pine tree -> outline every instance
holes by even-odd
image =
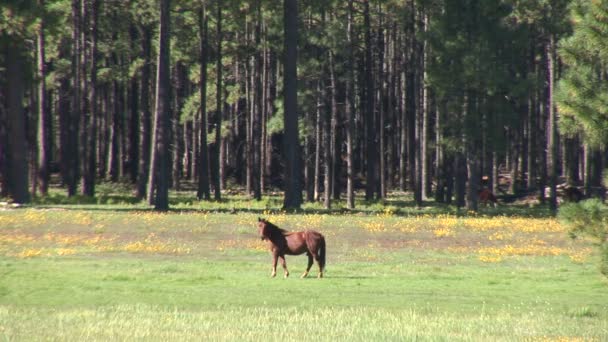
[[[558,84],[556,95],[559,110],[562,115],[560,119],[560,128],[567,134],[582,132],[584,140],[595,147],[608,142],[608,110],[606,106],[608,100],[608,1],[604,0],[593,1],[577,0],[572,7],[572,14],[574,25],[573,35],[560,42],[559,54],[567,68]]]

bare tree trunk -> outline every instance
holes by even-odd
[[[45,22],[42,18],[37,34],[37,50],[38,104],[38,158],[37,163],[38,172],[37,176],[38,182],[38,186],[41,196],[45,196],[48,194],[49,178],[49,160],[51,149],[50,131],[51,127],[51,117],[47,106],[47,102],[45,80],[46,76],[45,55],[45,37],[44,32]],[[44,0],[39,0],[38,3],[42,8],[44,5]]]
[[[256,8],[256,22],[254,31],[255,37],[255,45],[257,50],[253,58],[254,92],[254,103],[252,113],[252,119],[253,151],[252,176],[253,174],[253,198],[256,200],[261,200],[261,185],[262,149],[261,151],[263,137],[262,134],[261,122],[263,113],[262,82],[262,58],[260,49],[261,47],[261,23],[262,19],[261,4],[261,0],[256,0]]]
[[[267,101],[270,92],[269,67],[269,51],[265,42],[262,45],[262,51],[260,52],[261,62],[261,75],[262,85],[261,104],[260,127],[260,151],[259,168],[260,190],[263,194],[266,187],[266,180],[268,168],[267,167],[268,160],[267,159],[267,154],[269,143],[268,135],[266,129],[268,117],[272,114],[268,110],[269,103]],[[264,35],[266,35],[265,30],[264,31]]]
[[[193,150],[194,136],[193,127],[194,123],[197,119],[196,116],[190,121],[184,122],[182,126],[183,134],[183,142],[184,150],[182,155],[183,173],[184,173],[183,177],[187,180],[192,180],[193,174]]]
[[[398,100],[400,108],[399,114],[400,130],[399,139],[400,137],[399,146],[400,144],[399,157],[399,187],[401,191],[405,191],[407,187],[408,174],[407,173],[408,157],[409,153],[408,150],[409,145],[408,134],[408,121],[409,117],[406,104],[406,98],[403,94],[404,89],[403,84],[405,81],[404,72],[401,73],[401,78],[398,83]]]
[[[80,31],[81,25],[81,19],[80,0],[72,0],[72,22],[73,26],[72,39],[73,44],[72,57],[72,96],[71,115],[69,122],[67,140],[68,151],[67,155],[69,159],[66,160],[67,164],[66,168],[67,172],[66,176],[68,197],[76,194],[77,186],[79,159],[79,148],[78,140],[79,124],[81,105],[81,56],[82,56]]]
[[[554,82],[554,72],[555,46],[554,37],[551,36],[546,47],[547,61],[548,90],[547,97],[547,108],[549,115],[549,137],[548,141],[549,163],[550,204],[550,208],[553,213],[557,213],[557,174],[558,158],[557,129],[557,116],[553,98]]]
[[[422,119],[420,139],[420,152],[421,156],[420,160],[421,166],[420,189],[421,193],[420,196],[422,200],[427,200],[430,194],[431,186],[430,187],[429,159],[428,147],[429,135],[428,129],[430,115],[429,110],[430,106],[429,101],[429,90],[427,84],[427,44],[426,39],[422,44],[421,50],[422,55],[420,59],[421,63],[422,77],[422,108],[421,110],[422,114],[421,121]],[[422,31],[426,33],[428,24],[428,14],[424,14]]]
[[[330,79],[331,84],[330,88],[331,92],[331,126],[330,128],[331,132],[330,136],[331,146],[331,179],[330,177],[331,190],[333,199],[338,200],[340,199],[341,185],[340,179],[341,163],[341,137],[338,128],[339,115],[338,108],[338,86],[336,78],[334,53],[330,51],[329,55]]]
[[[563,145],[565,150],[564,159],[566,162],[567,180],[568,184],[574,186],[579,185],[580,181],[579,176],[579,157],[580,143],[578,137],[575,137],[570,139],[567,138]]]
[[[304,161],[304,174],[306,194],[306,202],[314,202],[315,200],[315,154],[314,152],[315,148],[314,139],[312,139],[312,134],[308,133],[304,138],[304,154],[305,152]],[[306,111],[305,121],[311,123],[313,119],[312,117],[311,111]]]
[[[409,59],[406,68],[406,113],[407,131],[408,169],[409,189],[414,192],[414,199],[417,205],[422,205],[422,200],[420,190],[420,185],[418,182],[417,172],[416,153],[418,144],[416,140],[417,124],[417,99],[416,95],[417,91],[416,74],[413,66],[417,59],[417,53],[415,35],[415,9],[414,0],[410,0],[410,7],[411,17],[407,29],[409,37]]]
[[[99,0],[92,0],[91,7],[91,35],[90,39],[91,43],[90,62],[90,87],[88,87],[88,103],[89,107],[87,124],[81,129],[86,130],[86,137],[82,141],[84,145],[83,165],[82,194],[92,197],[95,193],[95,185],[97,158],[96,157],[97,141],[95,137],[97,133],[97,114],[98,110],[97,95],[97,70],[98,50],[97,46],[98,36],[98,24]]]
[[[79,150],[78,148],[79,162],[78,169],[80,181],[83,186],[81,190],[83,195],[85,190],[90,191],[92,188],[86,189],[84,186],[85,183],[90,183],[85,179],[88,166],[87,160],[88,150],[88,142],[87,135],[91,120],[88,101],[89,83],[87,79],[87,66],[89,62],[89,53],[87,48],[89,21],[89,14],[86,0],[81,0],[80,7],[80,21],[79,32],[81,60],[80,67],[80,94],[79,108],[80,116],[78,119],[80,127],[77,133]]]
[[[324,179],[324,206],[327,210],[331,208],[331,193],[332,187],[331,183],[332,173],[332,161],[331,146],[332,144],[330,131],[331,119],[331,113],[325,105],[322,110],[323,116],[323,130],[324,158],[324,172],[325,170]],[[324,96],[322,96],[326,99],[331,96],[328,90],[328,86],[324,87],[322,92]]]
[[[378,60],[376,82],[375,86],[377,95],[376,102],[376,106],[379,114],[377,118],[376,135],[378,150],[378,175],[376,178],[377,182],[377,199],[386,199],[386,131],[385,133],[387,104],[386,105],[387,95],[387,73],[386,40],[384,32],[384,23],[381,3],[378,6],[379,27],[377,37],[377,55],[376,59]]]
[[[214,197],[217,201],[221,199],[221,178],[220,165],[221,161],[220,157],[221,147],[221,125],[223,108],[222,87],[222,50],[221,52],[222,44],[222,33],[221,2],[217,2],[216,30],[217,38],[217,48],[216,71],[217,78],[216,89],[216,106],[215,129],[215,134],[213,154],[213,173]]]
[[[23,105],[24,86],[23,81],[24,67],[22,64],[24,57],[22,54],[22,43],[8,36],[8,42],[5,50],[6,56],[7,90],[7,141],[8,145],[7,154],[8,183],[10,195],[15,203],[26,203],[30,201],[27,153],[24,151],[28,151],[27,145],[25,121],[25,115]]]
[[[200,200],[210,200],[209,167],[209,160],[207,140],[207,131],[208,127],[207,116],[207,95],[206,93],[207,79],[208,41],[208,18],[206,10],[206,1],[199,9],[199,42],[200,64],[200,82],[199,86],[200,96],[200,135],[199,148],[198,177],[197,198]]]
[[[141,102],[139,112],[140,121],[139,142],[139,152],[137,186],[136,198],[140,199],[146,198],[146,186],[149,177],[151,144],[151,135],[150,137],[151,127],[150,100],[149,98],[150,86],[151,62],[151,30],[145,26],[142,30],[142,54],[143,64],[141,74],[141,94],[139,98]]]
[[[113,182],[117,182],[119,178],[120,169],[120,151],[121,109],[120,102],[121,94],[119,82],[115,79],[112,83],[113,102],[112,117],[110,129],[110,133],[109,144],[110,144],[107,164],[108,178]],[[113,54],[113,64],[118,66],[118,60],[116,54]]]
[[[534,100],[534,93],[530,92],[528,100],[528,122],[529,132],[527,148],[528,149],[527,154],[528,158],[527,165],[527,187],[529,191],[536,189],[537,184],[536,180],[537,176],[536,171],[537,167],[536,158],[537,153],[536,150],[536,137],[535,137],[538,132],[536,132],[536,104]],[[499,181],[495,178],[495,182]]]
[[[314,200],[317,201],[320,199],[321,165],[321,157],[322,151],[321,151],[323,127],[322,123],[323,119],[323,101],[321,80],[318,80],[317,87],[317,101],[316,112],[315,135],[315,151],[314,174]]]
[[[253,115],[251,114],[254,109],[253,100],[254,99],[253,92],[253,75],[252,64],[247,58],[245,61],[245,86],[246,110],[247,114],[245,118],[246,142],[245,141],[246,181],[246,192],[249,196],[253,191],[253,126],[252,121]],[[246,44],[248,48],[251,43],[250,24],[247,20],[245,27]]]
[[[300,168],[298,126],[297,85],[297,54],[298,30],[297,23],[298,15],[297,0],[284,0],[284,79],[284,140],[285,178],[285,193],[283,205],[284,209],[299,209],[301,204]]]
[[[376,176],[375,172],[377,153],[375,137],[376,137],[374,107],[374,92],[372,62],[372,48],[369,0],[364,0],[364,28],[365,50],[365,113],[366,139],[367,160],[366,169],[366,192],[365,197],[367,201],[373,199],[376,188]]]
[[[131,183],[136,184],[138,175],[139,151],[139,131],[140,127],[139,112],[139,97],[140,93],[139,88],[139,75],[135,75],[129,80],[128,95],[129,118],[128,129],[128,143],[128,172]],[[129,29],[130,33],[130,46],[133,51],[137,48],[135,44],[138,37],[138,29],[132,24]],[[129,58],[131,61],[135,59],[136,55],[131,55]]]
[[[170,0],[161,0],[160,5],[160,10],[159,49],[157,67],[156,96],[155,115],[153,137],[153,147],[150,175],[150,183],[154,188],[149,189],[149,196],[154,193],[153,189],[155,188],[154,204],[155,210],[167,211],[169,207],[168,196],[169,156],[169,139],[168,135],[169,127],[170,94],[169,90],[170,84],[170,26]]]
[[[183,168],[184,166],[182,156],[184,152],[184,141],[183,137],[185,133],[179,117],[185,96],[186,88],[186,67],[181,63],[179,61],[175,67],[175,74],[174,78],[175,82],[175,90],[173,94],[174,102],[174,108],[172,111],[172,143],[173,147],[172,166],[172,182],[173,188],[177,191],[181,191],[181,179],[183,176]]]
[[[446,184],[447,186],[446,178],[449,176],[446,174],[444,151],[443,140],[443,119],[441,114],[443,111],[444,107],[440,108],[442,109],[437,108],[435,118],[435,128],[436,134],[435,138],[436,160],[436,180],[435,201],[439,203],[446,203]]]
[[[397,59],[396,55],[397,37],[397,26],[396,21],[391,24],[390,37],[388,41],[388,67],[387,85],[388,89],[387,100],[387,119],[391,124],[386,127],[388,139],[387,144],[387,158],[386,163],[388,166],[386,169],[386,188],[391,190],[394,189],[395,174],[394,170],[396,165],[395,160],[395,144],[399,135],[396,129],[398,119],[396,113],[398,113],[398,105],[396,101],[396,80],[398,79],[396,71]]]
[[[471,91],[467,90],[464,97],[463,109],[465,108],[464,116],[465,130],[465,150],[467,174],[467,186],[466,201],[467,211],[478,211],[478,199],[479,183],[481,178],[480,173],[480,152],[479,148],[481,144],[480,138],[481,138],[479,129],[473,125],[479,122],[479,95],[475,94]]]
[[[347,126],[346,130],[347,150],[347,183],[346,204],[348,209],[355,209],[354,190],[354,176],[353,153],[354,137],[355,97],[354,82],[355,84],[354,67],[354,54],[353,11],[353,0],[348,0],[348,24],[347,37],[349,49],[348,53],[346,88],[346,114]]]
[[[460,208],[465,207],[465,199],[466,187],[467,173],[466,160],[462,152],[457,152],[454,160],[455,166],[455,181],[454,186],[456,207]]]

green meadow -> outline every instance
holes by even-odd
[[[187,209],[161,214],[124,204],[119,208],[98,205],[95,209],[84,206],[44,207],[41,203],[37,207],[0,211],[0,339],[8,341],[208,340],[215,341],[373,340],[472,341],[608,341],[608,281],[598,272],[598,253],[591,241],[570,239],[565,228],[552,218],[510,215],[459,215],[421,211],[418,215],[389,209],[356,214],[316,214],[313,209],[297,214],[273,212],[219,211]],[[254,227],[259,215],[288,230],[317,229],[327,237],[327,264],[325,278],[317,279],[316,263],[307,279],[298,278],[306,264],[306,256],[286,256],[291,277],[284,279],[279,266],[277,278],[270,278],[270,255]]]

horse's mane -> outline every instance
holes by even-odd
[[[290,235],[294,232],[290,232],[284,229],[280,228],[274,224],[265,219],[263,219],[261,220],[265,223],[266,227],[270,229],[270,234],[273,235],[279,234],[285,236]]]

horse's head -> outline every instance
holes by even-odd
[[[270,232],[268,228],[268,221],[262,218],[258,218],[258,232],[261,239],[261,240],[265,240],[270,238]]]

